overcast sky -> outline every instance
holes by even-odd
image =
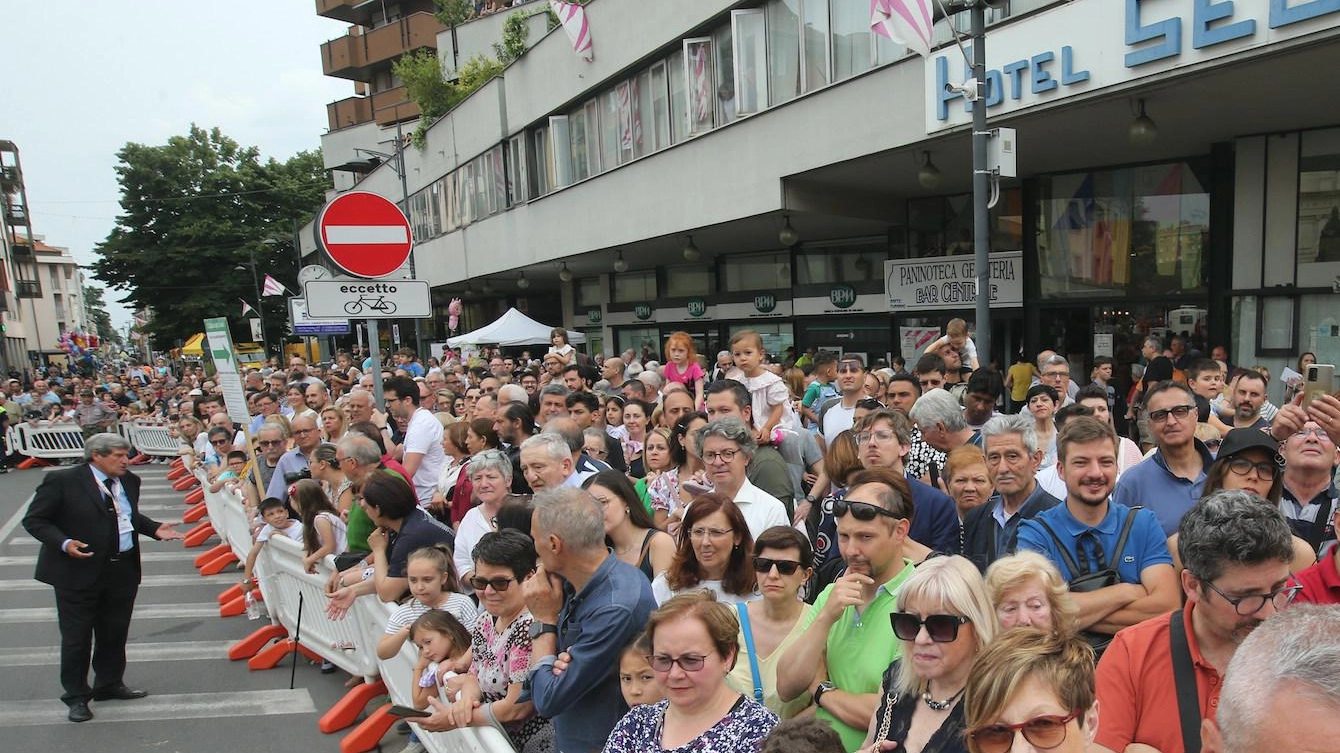
[[[68,247],[82,266],[95,262],[94,246],[108,234],[119,211],[114,155],[128,141],[156,146],[196,125],[215,127],[244,146],[257,146],[263,156],[284,160],[298,151],[317,148],[326,127],[325,104],[353,94],[351,82],[322,76],[319,45],[346,32],[344,23],[316,16],[313,0],[234,0],[225,4],[185,0],[135,0],[131,2],[74,2],[67,0],[5,4],[3,105],[0,109],[0,139],[10,139],[19,147],[34,230],[50,245]],[[110,289],[106,295],[114,323],[120,328],[130,321],[129,311],[114,302],[120,295]]]

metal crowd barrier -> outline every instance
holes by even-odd
[[[10,451],[19,453],[28,457],[44,460],[82,459],[84,454],[84,439],[82,431],[78,425],[66,422],[30,422],[24,421],[10,426],[6,435]]]
[[[124,422],[118,424],[118,432],[125,431],[126,437],[140,453],[156,457],[177,457],[182,446],[181,441],[171,435],[170,426],[164,421],[137,419],[130,423]]]

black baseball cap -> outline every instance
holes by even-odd
[[[1273,460],[1277,466],[1283,467],[1285,463],[1284,458],[1279,453],[1279,445],[1271,436],[1260,430],[1252,428],[1237,428],[1229,431],[1223,438],[1219,447],[1216,459],[1229,458],[1246,450],[1255,448],[1264,450],[1268,455],[1273,456]]]

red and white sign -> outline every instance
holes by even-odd
[[[412,238],[408,220],[396,204],[377,194],[361,191],[351,191],[338,196],[324,206],[317,218],[317,235],[320,243],[335,264],[348,274],[366,278],[384,277],[399,269],[408,258],[412,247]]]

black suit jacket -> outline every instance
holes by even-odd
[[[119,537],[115,512],[107,509],[103,494],[88,464],[49,472],[39,486],[23,520],[23,527],[42,544],[37,563],[35,579],[59,588],[79,589],[91,587],[107,563],[107,559],[119,550]],[[128,472],[118,479],[131,505],[131,520],[136,535],[155,536],[159,523],[138,512],[140,478]],[[86,558],[72,558],[60,548],[66,539],[82,540],[94,556]],[[140,549],[137,543],[129,554],[138,577]]]
[[[963,525],[963,550],[961,554],[970,560],[983,572],[996,559],[1015,553],[1017,546],[1017,531],[1008,543],[1007,551],[997,551],[996,542],[997,524],[991,512],[999,501],[998,495],[993,495],[988,501],[970,510],[965,517]],[[1018,514],[1020,521],[1034,518],[1037,514],[1062,503],[1039,485],[1031,496],[1021,507]]]

